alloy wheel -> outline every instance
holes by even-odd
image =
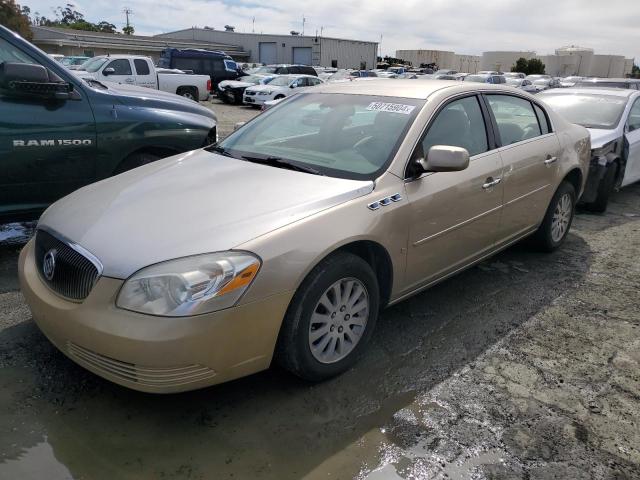
[[[551,233],[551,237],[554,242],[560,242],[568,230],[572,215],[573,209],[573,202],[571,197],[568,193],[564,193],[559,199],[552,218]]]
[[[322,294],[315,307],[312,315],[309,330],[309,347],[314,358],[318,361],[325,364],[338,362],[350,354],[354,349],[361,339],[365,331],[369,314],[369,296],[365,286],[361,281],[355,278],[345,278],[335,282]]]

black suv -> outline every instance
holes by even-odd
[[[158,67],[179,69],[185,71],[190,71],[196,74],[205,75],[209,75],[211,79],[213,91],[217,92],[219,82],[226,80],[234,80],[244,75],[239,69],[232,57],[221,51],[213,51],[198,49],[183,49],[167,48],[162,51],[158,63]]]

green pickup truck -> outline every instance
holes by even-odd
[[[206,146],[217,141],[216,117],[210,109],[176,95],[140,87],[81,79],[42,51],[8,29],[0,26],[0,222],[37,217],[48,205],[80,187],[164,157]]]

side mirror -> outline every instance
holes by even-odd
[[[115,73],[115,69],[112,67],[107,67],[109,68],[105,68],[102,73],[106,76],[111,75]]]
[[[234,131],[235,131],[242,127],[247,123],[245,122],[237,122],[234,126]]]
[[[463,148],[451,146],[436,145],[431,147],[428,152],[426,159],[418,159],[417,162],[424,172],[449,172],[465,170],[469,165],[469,152]]]
[[[41,65],[33,64],[3,62],[0,65],[0,89],[19,96],[27,97],[48,98],[60,100],[65,100],[73,97],[73,85],[64,81],[57,75]]]

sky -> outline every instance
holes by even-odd
[[[501,50],[534,51],[540,54],[553,53],[557,47],[572,45],[593,48],[597,54],[617,54],[636,58],[636,63],[640,63],[640,1],[636,0],[399,0],[320,0],[308,2],[292,0],[69,0],[91,22],[106,20],[121,29],[125,22],[124,8],[129,7],[133,12],[131,20],[137,34],[150,35],[198,26],[208,26],[221,30],[226,25],[234,25],[239,32],[251,32],[255,17],[255,31],[265,33],[287,33],[293,30],[302,31],[302,18],[306,19],[304,31],[306,35],[321,31],[326,36],[381,42],[381,52],[394,56],[396,49],[424,49],[449,50],[461,54],[480,54],[485,51]],[[53,17],[53,9],[66,1],[52,0],[17,0],[42,15]]]

